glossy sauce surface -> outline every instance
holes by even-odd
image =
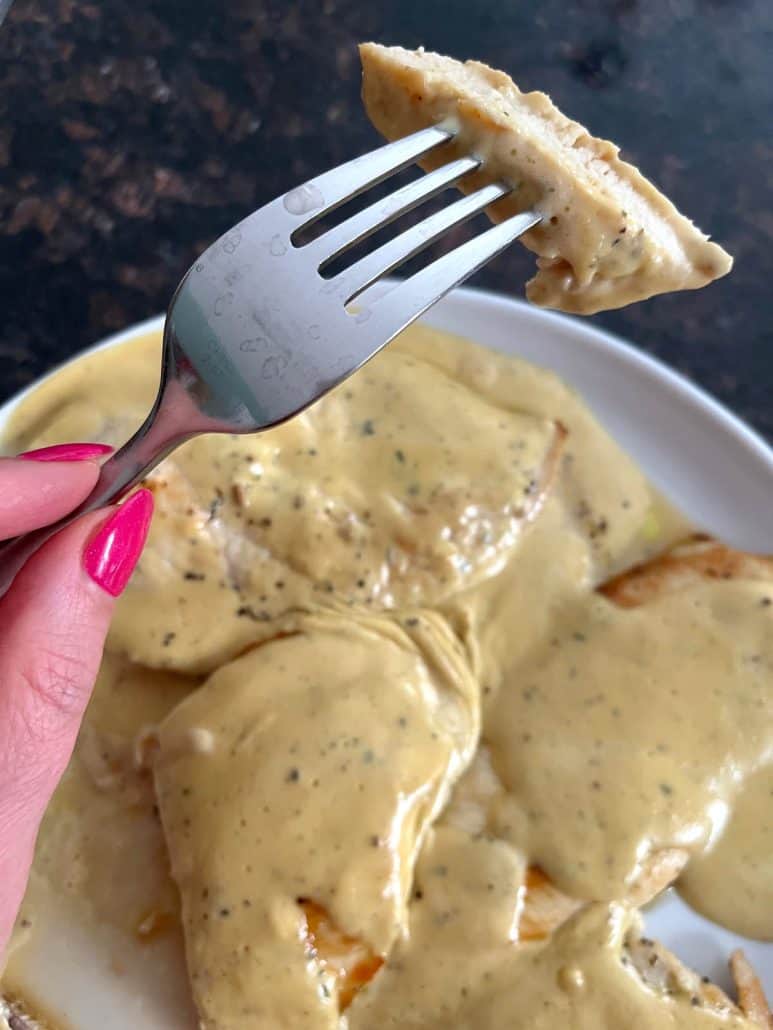
[[[416,611],[396,623],[385,618],[305,617],[283,638],[264,644],[221,670],[162,724],[155,780],[175,878],[180,888],[193,991],[206,1025],[237,1027],[252,1018],[256,1025],[335,1026],[337,1019],[333,990],[306,951],[300,931],[302,898],[320,903],[349,934],[364,939],[377,954],[386,954],[403,924],[416,856],[428,826],[445,802],[450,785],[468,761],[477,740],[477,689],[462,649],[439,616]]]
[[[691,862],[680,883],[681,894],[697,909],[710,918],[750,937],[773,940],[773,764],[765,764],[745,782],[742,794],[712,847]]]
[[[188,694],[195,684],[172,674],[139,669],[106,654],[73,757],[42,824],[37,846],[32,883],[22,911],[22,922],[38,881],[82,907],[86,918],[111,920],[143,936],[143,920],[173,922],[178,908],[175,888],[167,873],[166,853],[144,742],[149,731]],[[136,876],[138,856],[142,872]]]
[[[630,950],[641,937],[635,913],[621,905],[593,904],[575,914],[546,942],[516,945],[513,940],[517,914],[514,894],[505,887],[522,879],[523,867],[516,854],[503,843],[443,828],[432,834],[418,866],[409,931],[394,948],[378,978],[355,999],[349,1018],[350,1030],[377,1027],[392,1030],[504,1030],[550,1030],[565,1026],[582,1030],[667,1027],[676,1028],[750,1027],[730,1006],[713,1005],[700,997],[699,977],[671,970],[651,954],[635,966]]]
[[[335,1028],[340,1020],[330,975],[304,942],[303,901],[321,905],[339,927],[386,961],[342,1018],[353,1028],[550,1026],[603,1027],[744,1025],[739,1014],[693,1003],[689,988],[665,1000],[620,960],[638,931],[625,905],[650,857],[675,846],[688,852],[687,888],[696,905],[742,931],[771,936],[765,905],[770,837],[753,815],[765,800],[773,738],[773,579],[699,580],[628,611],[596,592],[609,577],[682,539],[690,532],[570,391],[548,372],[417,326],[305,417],[262,438],[206,438],[191,443],[152,474],[158,509],[149,550],[120,605],[100,683],[67,777],[46,819],[8,977],[46,925],[36,881],[77,894],[87,915],[136,932],[178,934],[180,916],[167,869],[167,852],[181,900],[189,973],[203,1025],[214,1030],[264,1025]],[[87,357],[24,402],[10,427],[10,450],[68,439],[121,440],[138,423],[155,390],[157,338]],[[537,862],[564,891],[592,904],[539,946],[518,941],[525,868]],[[469,789],[468,767],[477,748],[488,757],[484,789]],[[131,661],[195,673],[215,671],[206,682],[142,668]],[[733,859],[741,853],[760,873],[744,878]],[[141,859],[123,876],[122,858],[130,846]]]
[[[177,450],[148,480],[158,503],[149,543],[128,590],[120,600],[110,636],[111,648],[145,665],[206,673],[239,653],[245,645],[276,633],[275,622],[285,611],[334,599],[373,609],[436,603],[499,569],[516,547],[523,527],[539,507],[545,487],[541,473],[558,434],[553,420],[488,399],[398,345],[387,350],[354,378],[303,415],[265,435],[200,437]],[[11,429],[12,449],[25,447],[28,440],[93,438],[118,445],[138,426],[153,400],[161,345],[157,336],[84,359],[43,386],[24,406]]]
[[[499,835],[517,841],[566,892],[589,900],[623,898],[647,857],[662,848],[680,846],[697,853],[714,840],[745,782],[769,750],[773,709],[773,620],[763,601],[770,586],[756,583],[702,583],[697,587],[653,600],[638,609],[621,609],[598,595],[566,608],[545,639],[505,673],[501,689],[486,711],[483,732],[506,792],[491,817]]]

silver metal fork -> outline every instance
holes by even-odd
[[[375,301],[362,294],[368,287],[439,238],[511,191],[507,183],[490,184],[448,205],[327,279],[321,272],[334,260],[360,241],[479,168],[483,162],[473,155],[452,160],[364,209],[304,245],[298,234],[339,206],[452,139],[452,128],[429,127],[326,172],[268,203],[221,236],[192,266],[175,291],[166,317],[160,386],[153,408],[139,431],[103,465],[94,491],[75,512],[55,524],[14,539],[0,547],[0,597],[5,593],[21,565],[52,535],[80,515],[119,499],[179,444],[202,432],[251,433],[268,429],[296,415],[346,379],[434,303],[540,221],[540,215],[528,211],[492,227],[435,260]]]

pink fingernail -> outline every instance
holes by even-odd
[[[114,597],[119,596],[125,587],[137,563],[146,540],[153,511],[153,495],[148,489],[140,489],[122,504],[99,529],[84,551],[83,561],[86,572],[97,584]]]
[[[113,448],[108,445],[97,443],[68,443],[31,450],[18,455],[20,459],[44,462],[58,462],[92,460],[106,455],[112,452]]]

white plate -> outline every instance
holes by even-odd
[[[725,409],[680,376],[616,338],[585,322],[546,312],[517,301],[469,289],[460,289],[438,304],[425,319],[431,324],[550,368],[578,390],[613,436],[633,455],[655,483],[697,523],[736,546],[773,554],[773,452],[763,440]],[[189,1018],[170,1017],[179,996],[172,986],[153,977],[152,963],[144,961],[126,965],[121,978],[112,973],[106,952],[72,931],[52,945],[39,979],[47,988],[33,993],[77,1030],[172,1030],[192,1030]],[[647,915],[647,931],[667,943],[691,966],[727,986],[726,961],[732,948],[742,946],[761,975],[769,995],[773,995],[773,945],[744,940],[695,914],[675,895],[658,902]],[[110,347],[162,326],[161,318],[140,324],[101,343]],[[23,394],[0,408],[0,434],[9,415]],[[727,365],[732,363],[732,346],[728,346]]]

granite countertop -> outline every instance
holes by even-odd
[[[360,109],[357,41],[368,38],[481,59],[511,72],[522,88],[543,88],[569,114],[622,145],[624,153],[737,258],[733,275],[702,291],[663,297],[594,319],[690,375],[773,440],[773,74],[773,6],[769,0],[496,0],[402,0],[374,5],[355,0],[197,0],[157,0],[137,5],[118,0],[18,0],[0,31],[0,295],[4,315],[0,329],[0,399],[105,334],[161,311],[193,258],[231,223],[289,186],[376,143],[376,137]],[[475,283],[520,296],[533,259],[516,247],[477,276]]]

